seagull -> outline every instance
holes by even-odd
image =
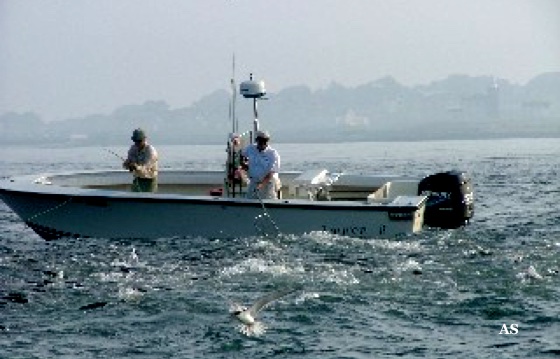
[[[543,279],[542,275],[540,275],[532,265],[527,269],[526,273],[529,278],[538,279]]]
[[[539,280],[543,279],[543,276],[537,272],[535,268],[531,265],[524,271],[516,275],[518,276],[515,277],[522,279],[523,281],[528,280]]]
[[[277,291],[262,297],[257,300],[252,306],[248,308],[237,303],[231,303],[230,310],[231,315],[241,322],[241,323],[237,328],[241,333],[247,336],[259,336],[265,333],[267,327],[261,322],[256,320],[257,313],[273,301],[282,297],[296,290],[294,289],[285,289],[283,290]]]

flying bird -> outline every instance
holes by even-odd
[[[231,303],[230,310],[231,315],[242,323],[236,328],[243,334],[249,336],[259,336],[265,333],[267,327],[261,322],[256,319],[258,313],[266,306],[275,300],[295,291],[295,289],[285,289],[283,290],[277,291],[262,297],[255,302],[252,306],[248,308],[237,303]]]

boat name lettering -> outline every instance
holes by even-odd
[[[360,226],[338,227],[331,227],[326,225],[322,225],[322,230],[333,234],[346,235],[359,235],[361,236],[366,234],[366,230],[367,230],[365,226]]]

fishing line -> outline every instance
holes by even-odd
[[[44,215],[58,209],[72,201],[72,197],[69,197],[67,200],[48,209],[35,214],[30,217],[25,221],[28,222],[29,222],[36,218]]]
[[[262,229],[257,223],[260,218],[266,218],[272,226],[276,233],[277,237],[281,232],[279,228],[276,223],[270,215],[260,195],[260,191],[255,189],[256,194],[262,209],[264,213],[255,217],[255,221],[254,225],[258,232],[259,232],[265,236],[269,236],[267,231]],[[107,152],[117,157],[123,161],[127,161],[123,157],[111,150],[106,148],[104,148]]]
[[[59,209],[72,201],[73,197],[69,197],[67,200],[43,211],[41,211],[33,215],[26,219],[26,222],[30,222],[35,219],[42,216]],[[113,151],[106,148],[103,150],[105,150],[115,156],[124,161],[126,160],[124,158]]]
[[[260,204],[263,211],[263,214],[256,216],[254,225],[258,232],[262,232],[260,233],[267,237],[268,237],[268,233],[258,226],[257,221],[261,218],[262,218],[266,217],[276,232],[276,236],[280,235],[281,232],[279,228],[273,219],[269,214],[267,209],[261,197],[260,191],[258,189],[254,189]]]

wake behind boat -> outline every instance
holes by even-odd
[[[471,181],[467,174],[459,171],[441,172],[422,178],[393,175],[338,173],[321,168],[279,173],[282,183],[279,199],[246,199],[247,182],[239,172],[238,162],[242,146],[252,142],[254,134],[259,130],[257,103],[266,93],[263,82],[253,79],[240,84],[240,92],[246,98],[252,99],[255,117],[252,130],[237,135],[237,119],[232,115],[233,133],[228,136],[225,170],[206,171],[184,170],[165,170],[160,172],[157,193],[130,192],[130,174],[125,171],[97,171],[19,176],[0,180],[0,198],[31,228],[41,237],[48,240],[64,237],[135,238],[190,237],[231,238],[281,233],[299,235],[310,232],[323,231],[346,236],[365,238],[392,237],[418,232],[427,226],[446,228],[457,228],[468,222],[475,212]]]

